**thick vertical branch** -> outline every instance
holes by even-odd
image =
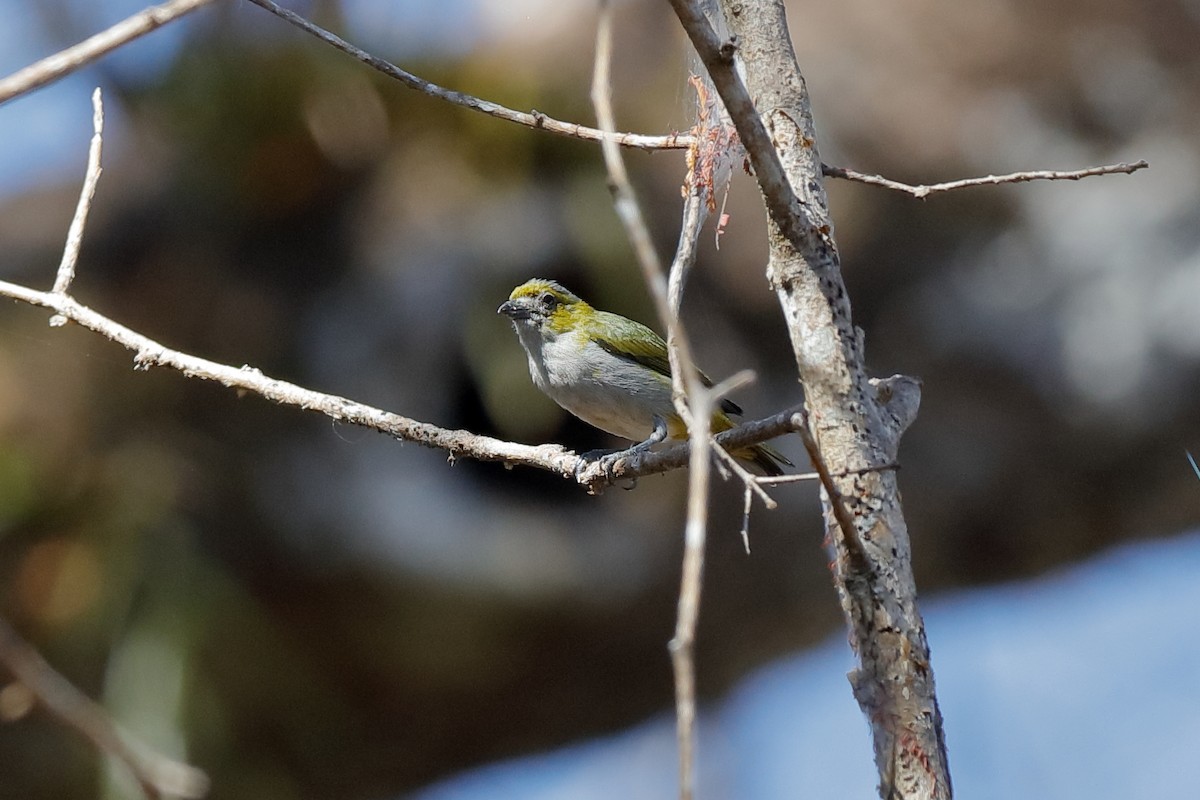
[[[733,41],[719,41],[693,2],[671,0],[733,118],[754,165],[770,216],[768,277],[783,307],[805,396],[811,433],[833,485],[822,492],[828,533],[835,552],[835,579],[859,665],[850,677],[856,697],[872,728],[882,798],[950,798],[951,785],[927,642],[916,598],[909,541],[894,470],[878,468],[895,463],[900,435],[914,417],[919,399],[918,383],[908,378],[871,381],[864,370],[862,333],[853,326],[825,193],[809,98],[789,39],[782,0],[719,0]]]

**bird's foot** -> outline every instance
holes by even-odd
[[[615,468],[617,463],[623,460],[629,460],[634,468],[639,464],[641,456],[657,444],[665,440],[668,434],[667,422],[660,415],[654,415],[652,432],[647,439],[626,449],[617,451],[597,450],[584,453],[580,466],[576,471],[577,480],[581,470],[598,460],[602,471],[609,485],[616,483]],[[633,477],[626,489],[636,488],[637,479]]]
[[[615,473],[617,464],[624,459],[639,452],[636,447],[619,450],[598,449],[581,453],[580,462],[576,470],[576,479],[580,480],[583,473],[591,468],[592,464],[598,464],[605,483],[612,486],[619,480]],[[623,487],[628,490],[636,487],[637,477],[630,479],[629,484]]]

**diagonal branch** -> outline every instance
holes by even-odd
[[[172,21],[215,1],[213,0],[171,0],[160,5],[150,7],[73,46],[24,68],[0,81],[0,104],[61,78],[137,38],[151,32]]]
[[[557,120],[537,111],[522,112],[461,92],[445,88],[421,78],[381,58],[370,54],[290,10],[283,8],[271,0],[248,0],[253,3],[367,65],[417,91],[500,119],[566,136],[588,140],[610,139],[619,145],[650,150],[663,149],[684,149],[690,145],[692,137],[686,134],[673,134],[658,136],[631,133],[607,132],[574,123]]]
[[[448,451],[450,458],[462,457],[542,468],[576,481],[596,494],[613,480],[630,479],[680,468],[691,459],[690,445],[684,444],[623,459],[605,470],[599,460],[590,461],[559,445],[523,445],[459,430],[448,430],[333,395],[322,393],[269,377],[249,366],[237,368],[173,350],[79,303],[68,292],[82,238],[90,200],[101,170],[102,106],[98,90],[93,96],[95,132],[89,154],[88,172],[52,292],[46,292],[0,280],[0,295],[55,311],[49,323],[57,328],[70,320],[134,352],[135,370],[159,366],[181,371],[185,376],[215,381],[229,387],[254,393],[274,402],[320,412],[334,419],[370,428],[397,438]],[[774,416],[724,432],[716,440],[735,448],[761,442],[795,429],[803,421],[794,408]]]
[[[0,295],[49,310],[134,352],[135,370],[163,367],[181,372],[187,377],[214,381],[230,388],[251,393],[280,404],[321,413],[333,419],[364,427],[407,441],[448,452],[452,459],[460,457],[537,468],[553,472],[598,493],[610,482],[598,462],[590,461],[558,444],[524,445],[466,431],[439,427],[335,395],[319,392],[268,376],[252,366],[234,367],[174,350],[95,311],[67,295],[41,291],[0,280]],[[799,408],[791,408],[757,421],[745,423],[714,437],[719,444],[735,450],[794,431],[802,422]],[[619,461],[612,467],[612,479],[625,480],[671,471],[687,465],[690,455],[690,445],[683,443]]]
[[[104,116],[101,91],[98,86],[92,94],[93,112],[93,127],[94,131],[89,148],[88,165],[76,210],[69,227],[67,241],[52,291],[57,294],[66,294],[74,277],[82,241],[83,232],[101,172],[102,137]],[[57,324],[66,323],[64,319]]]
[[[49,665],[35,649],[21,638],[8,622],[0,617],[0,664],[25,687],[46,711],[89,741],[97,750],[118,760],[127,767],[147,797],[201,798],[208,792],[209,780],[202,770],[151,751],[143,745],[132,742],[121,733],[103,708],[89,698]]]
[[[753,165],[768,213],[768,276],[784,312],[810,419],[805,442],[821,477],[829,543],[834,552],[834,579],[859,665],[850,675],[853,692],[872,730],[881,797],[948,800],[952,794],[942,722],[911,563],[911,547],[894,468],[901,434],[915,416],[919,401],[919,382],[901,376],[872,382],[865,367],[863,332],[854,326],[824,186],[809,95],[790,40],[783,0],[716,0],[732,38],[721,42],[697,0],[670,0],[725,103]]]

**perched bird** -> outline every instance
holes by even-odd
[[[674,409],[668,350],[662,338],[648,327],[618,314],[597,310],[558,283],[543,279],[532,279],[515,288],[497,312],[510,318],[527,355],[532,379],[536,386],[563,408],[590,425],[636,443],[630,450],[644,450],[667,438],[686,439],[687,427]],[[765,475],[782,475],[782,466],[792,463],[766,444],[756,444],[732,453],[735,457],[752,464]],[[725,399],[711,417],[714,434],[735,426],[728,414],[742,414],[740,407]],[[711,387],[711,381],[701,373],[702,382]]]

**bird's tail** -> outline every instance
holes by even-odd
[[[752,464],[766,476],[776,476],[784,474],[783,466],[794,466],[790,460],[768,445],[764,444],[757,444],[732,453],[738,459]]]
[[[784,474],[783,466],[794,466],[790,460],[765,443],[760,443],[743,448],[731,453],[734,457],[755,467],[765,476],[776,476]],[[713,415],[712,426],[713,433],[717,433],[734,427],[734,423],[725,413],[718,412]]]

